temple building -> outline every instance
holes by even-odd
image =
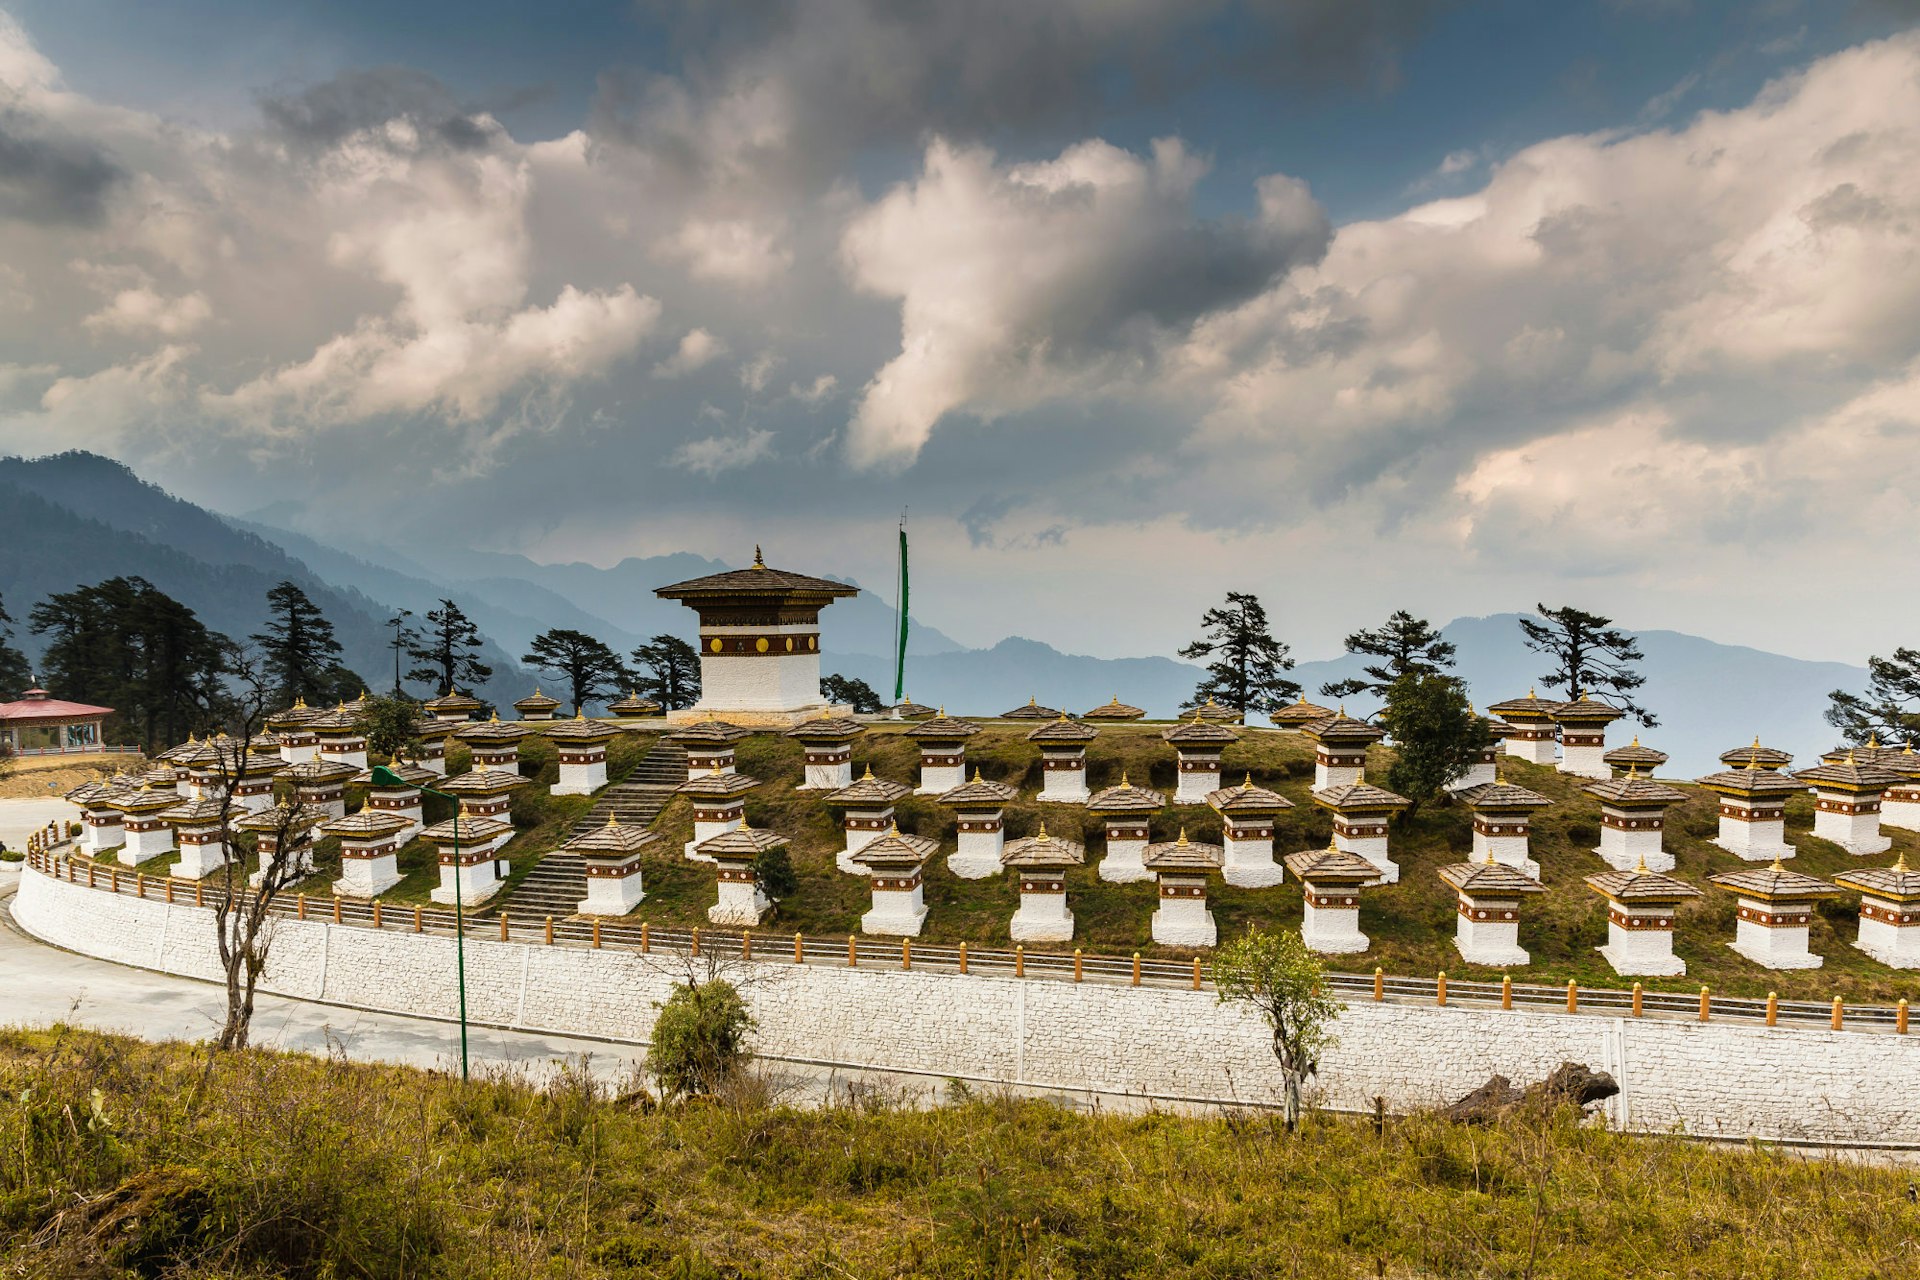
[[[1649,870],[1642,862],[1632,870],[1611,870],[1586,877],[1584,883],[1607,899],[1609,908],[1609,942],[1597,949],[1617,973],[1626,976],[1680,976],[1686,974],[1686,963],[1672,952],[1676,914],[1682,901],[1703,896],[1695,886]]]
[[[902,783],[875,777],[869,767],[861,779],[823,798],[827,805],[843,809],[843,826],[846,842],[842,851],[836,855],[836,867],[851,874],[863,874],[863,868],[856,857],[866,844],[878,838],[894,826],[894,804],[912,791]]]
[[[1120,783],[1091,795],[1086,804],[1087,811],[1103,819],[1105,830],[1104,855],[1098,867],[1099,878],[1111,882],[1135,882],[1154,878],[1142,859],[1150,840],[1150,817],[1166,806],[1166,797],[1161,793],[1132,785],[1124,769]]]
[[[1331,812],[1333,820],[1332,847],[1364,859],[1375,867],[1380,880],[1385,883],[1398,883],[1401,869],[1389,858],[1389,830],[1392,819],[1410,804],[1404,797],[1362,781],[1317,790],[1312,793],[1313,803]]]
[[[980,731],[981,727],[966,720],[947,716],[943,707],[936,715],[917,724],[906,733],[918,743],[921,754],[919,795],[940,795],[962,786],[966,779],[965,756],[967,740]]]
[[[117,789],[102,780],[89,780],[65,792],[63,798],[80,807],[84,835],[82,845],[86,853],[94,856],[121,847],[125,838],[124,815],[119,808],[111,803]]]
[[[908,696],[903,695],[903,700],[889,709],[888,715],[895,720],[919,720],[931,718],[940,713],[937,709],[917,703]]]
[[[279,780],[290,783],[298,804],[320,811],[325,817],[337,818],[345,815],[345,788],[348,782],[359,777],[371,778],[370,770],[359,774],[352,765],[315,756],[288,767],[278,775]]]
[[[406,785],[384,784],[376,780],[372,769],[350,778],[351,783],[367,788],[362,813],[386,813],[400,818],[404,824],[399,833],[401,843],[407,842],[424,829],[424,800],[420,787],[430,787],[439,780],[438,776],[418,765],[397,761],[386,767]],[[339,814],[332,812],[329,805],[328,816],[338,818]]]
[[[469,694],[450,688],[441,696],[423,703],[423,709],[429,716],[446,723],[455,724],[469,720],[487,705]]]
[[[1161,736],[1173,749],[1177,758],[1177,784],[1173,799],[1176,804],[1204,804],[1211,793],[1220,789],[1222,755],[1225,747],[1237,741],[1238,734],[1223,724],[1205,721],[1195,712],[1194,717],[1162,731]]]
[[[115,713],[113,708],[55,699],[44,689],[36,686],[23,692],[19,700],[0,703],[0,756],[81,753],[98,750],[103,741],[102,728],[105,718]]]
[[[348,816],[336,816],[324,821],[320,827],[321,833],[338,839],[341,876],[332,884],[335,894],[342,897],[373,898],[394,887],[403,877],[397,866],[398,850],[423,828],[400,812],[368,807]]]
[[[636,720],[660,715],[662,708],[660,703],[640,697],[636,692],[630,691],[626,697],[608,705],[607,711],[618,721]]]
[[[186,762],[188,757],[198,751],[199,745],[196,737],[190,735],[187,741],[163,751],[153,758],[157,767],[164,767],[171,771],[173,785],[180,798],[191,798],[191,771]]]
[[[676,791],[689,797],[692,808],[693,835],[683,848],[683,855],[698,862],[708,860],[701,850],[708,841],[727,832],[739,829],[745,825],[745,795],[760,785],[760,780],[741,773],[715,770],[680,785]]]
[[[643,825],[619,823],[617,815],[610,815],[607,823],[577,834],[560,846],[560,851],[578,856],[582,859],[587,895],[577,903],[576,913],[589,916],[624,916],[645,900],[641,856],[660,841],[660,835]]]
[[[696,859],[711,862],[716,866],[717,899],[708,912],[709,921],[717,925],[745,928],[756,927],[773,905],[759,878],[758,864],[762,856],[789,843],[786,838],[770,831],[742,826],[722,833],[702,842],[693,855]]]
[[[1716,795],[1719,803],[1718,835],[1713,843],[1747,861],[1769,861],[1793,857],[1795,851],[1785,840],[1785,804],[1790,797],[1802,793],[1805,787],[1787,774],[1765,767],[1750,758],[1745,765],[1698,778],[1696,784]]]
[[[699,618],[701,697],[692,709],[668,713],[669,722],[689,722],[708,715],[761,727],[789,726],[821,710],[819,613],[835,600],[859,595],[858,587],[765,566],[757,546],[753,566],[657,588],[656,597],[680,602],[695,610]]]
[[[1524,897],[1546,892],[1539,879],[1503,862],[1488,858],[1478,861],[1452,864],[1439,869],[1440,878],[1457,892],[1455,948],[1467,963],[1495,966],[1524,966],[1530,963],[1530,954],[1518,944],[1519,911]]]
[[[1330,716],[1303,726],[1301,732],[1316,745],[1314,791],[1361,782],[1364,778],[1367,749],[1386,735],[1383,730],[1369,723],[1347,717],[1342,709]]]
[[[1115,695],[1108,704],[1103,704],[1088,711],[1078,718],[1085,720],[1120,722],[1136,721],[1144,718],[1146,713],[1141,708],[1121,703]]]
[[[178,794],[170,782],[153,775],[137,789],[120,790],[103,797],[100,802],[122,813],[123,843],[117,858],[124,865],[137,866],[153,858],[174,852],[173,828],[159,816],[180,802]],[[155,770],[154,774],[165,772],[170,776],[171,770]]]
[[[460,816],[494,820],[500,831],[495,834],[489,852],[497,849],[511,839],[512,831],[510,815],[511,793],[527,783],[518,773],[496,770],[475,770],[447,780],[436,790],[455,796],[460,804]]]
[[[1283,731],[1300,732],[1309,724],[1335,716],[1337,710],[1310,703],[1303,696],[1294,703],[1271,712],[1268,717],[1274,727]]]
[[[1091,796],[1086,783],[1086,752],[1088,743],[1098,736],[1097,728],[1068,719],[1062,712],[1057,719],[1037,727],[1025,736],[1040,749],[1043,784],[1037,798],[1040,802],[1084,804]]]
[[[1554,719],[1557,702],[1539,699],[1531,688],[1527,697],[1494,704],[1488,708],[1509,730],[1504,742],[1506,754],[1535,764],[1550,765],[1555,763],[1558,727]]]
[[[1285,865],[1303,885],[1302,940],[1311,951],[1324,954],[1352,954],[1367,951],[1371,941],[1359,928],[1360,897],[1363,887],[1378,882],[1378,869],[1369,860],[1332,846],[1322,850],[1302,851],[1286,856]]]
[[[319,737],[309,726],[312,720],[323,714],[321,710],[309,707],[302,698],[297,698],[293,705],[266,718],[263,726],[277,737],[279,754],[289,764],[297,764],[317,757]]]
[[[1605,751],[1601,758],[1614,776],[1633,770],[1650,777],[1655,770],[1665,765],[1669,758],[1666,753],[1644,746],[1636,735],[1629,745]]]
[[[322,713],[307,722],[305,727],[317,735],[317,756],[352,765],[357,770],[368,769],[367,743],[363,721],[358,714],[346,710],[344,704],[332,711]]]
[[[427,719],[414,725],[414,741],[408,754],[411,760],[437,777],[444,777],[447,771],[446,760],[447,742],[455,726],[452,722]]]
[[[1019,874],[1019,905],[1010,925],[1010,937],[1016,942],[1067,942],[1073,938],[1074,918],[1068,906],[1065,879],[1068,870],[1085,863],[1085,848],[1080,842],[1050,837],[1043,823],[1036,835],[1008,843],[1002,858],[1005,865]]]
[[[515,701],[512,705],[519,719],[523,721],[549,721],[554,719],[556,711],[561,705],[560,701],[545,694],[537,685],[534,693]]]
[[[1552,720],[1558,726],[1561,746],[1558,770],[1564,774],[1595,779],[1607,779],[1614,775],[1604,760],[1607,725],[1627,714],[1611,706],[1584,695],[1577,700],[1558,704],[1552,714]]]
[[[753,735],[753,730],[741,726],[709,718],[685,724],[667,735],[668,740],[682,747],[687,752],[689,780],[714,771],[731,772],[735,769],[735,744]]]
[[[1241,785],[1217,789],[1206,797],[1207,804],[1221,815],[1223,824],[1223,878],[1228,885],[1247,888],[1267,887],[1284,882],[1284,869],[1274,860],[1274,830],[1279,814],[1294,807],[1284,796],[1253,783],[1249,772]]]
[[[1017,790],[1006,783],[984,780],[977,767],[972,781],[940,795],[937,802],[955,810],[957,847],[948,859],[948,869],[962,879],[979,879],[999,874],[1002,869],[1001,858],[1005,843],[1002,817],[1005,807],[1017,798]]]
[[[492,770],[515,771],[518,767],[518,751],[520,742],[535,731],[519,722],[502,722],[495,716],[486,721],[465,724],[455,729],[453,735],[468,746],[471,754],[470,768],[476,771]]]
[[[1891,848],[1892,840],[1880,831],[1880,809],[1885,792],[1904,781],[1903,774],[1879,766],[1855,761],[1851,751],[1841,761],[1795,772],[1792,776],[1815,789],[1816,799],[1813,835],[1833,842],[1857,857],[1880,854]]]
[[[999,718],[1005,720],[1045,720],[1049,721],[1065,718],[1065,711],[1038,705],[1036,698],[1030,697],[1029,703],[1001,714]]]
[[[505,822],[464,813],[426,828],[419,837],[438,847],[439,885],[429,893],[430,900],[439,905],[470,907],[489,900],[502,889],[501,862],[494,853],[513,836],[512,828]]]
[[[1244,711],[1217,703],[1213,696],[1209,695],[1205,702],[1190,708],[1190,718],[1204,723],[1227,724],[1241,724],[1244,719]]]
[[[873,907],[860,918],[861,932],[885,936],[919,936],[928,912],[923,896],[924,865],[937,849],[937,842],[928,836],[904,835],[893,825],[886,833],[864,844],[854,856],[860,870],[869,875]]]
[[[591,795],[607,785],[608,745],[624,732],[616,723],[583,718],[577,711],[574,718],[554,722],[542,732],[556,750],[558,779],[549,789],[552,795]]]
[[[1687,799],[1685,794],[1670,786],[1640,776],[1631,768],[1626,776],[1587,784],[1583,790],[1599,799],[1602,808],[1601,841],[1595,852],[1619,874],[1632,874],[1635,867],[1657,872],[1672,870],[1676,861],[1664,848],[1664,821],[1666,809]]]
[[[803,721],[786,730],[784,736],[800,742],[804,753],[804,781],[796,790],[837,790],[852,784],[853,740],[867,732],[866,726],[849,717],[825,712],[818,718]]]
[[[1217,927],[1206,902],[1209,877],[1223,865],[1223,849],[1220,845],[1189,841],[1183,829],[1175,841],[1150,844],[1143,854],[1143,863],[1158,879],[1158,904],[1151,921],[1151,937],[1156,944],[1175,947],[1211,947],[1217,944]]]
[[[1842,890],[1822,879],[1785,869],[1777,859],[1767,868],[1752,868],[1710,875],[1710,881],[1737,894],[1736,939],[1727,945],[1752,962],[1771,969],[1808,969],[1821,967],[1825,961],[1808,950],[1811,919],[1817,899],[1839,896]]]
[[[228,860],[228,852],[222,833],[223,803],[215,799],[199,798],[183,802],[161,812],[159,817],[174,829],[174,842],[179,850],[179,859],[170,874],[177,878],[195,880],[204,878],[224,866]]]
[[[1552,803],[1548,798],[1526,788],[1498,780],[1458,793],[1458,798],[1472,810],[1473,858],[1475,863],[1491,860],[1513,868],[1536,880],[1542,875],[1540,865],[1530,855],[1530,822],[1534,812],[1550,807]]]
[[[282,886],[290,886],[314,873],[314,830],[323,820],[322,815],[294,804],[280,804],[266,809],[249,812],[231,825],[237,830],[252,833],[255,837],[257,868],[248,878],[249,888],[259,889],[275,869],[283,870]]]
[[[1904,851],[1890,868],[1849,868],[1835,875],[1834,883],[1862,894],[1856,948],[1884,964],[1900,969],[1920,969],[1920,872],[1909,870]]]
[[[1776,771],[1784,769],[1793,759],[1791,753],[1761,745],[1757,735],[1750,746],[1733,749],[1720,755],[1719,759],[1731,769],[1745,768],[1749,765],[1765,770]]]

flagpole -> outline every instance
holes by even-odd
[[[906,511],[903,507],[898,529],[897,617],[895,677],[893,699],[896,705],[904,699],[904,670],[909,624],[909,594],[908,545],[906,526]]]

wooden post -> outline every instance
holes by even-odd
[[[849,934],[847,941],[847,967],[857,967],[858,960],[857,953],[857,937],[853,934]]]
[[[1842,998],[1837,996],[1832,999],[1831,1010],[1831,1030],[1843,1030],[1844,1016],[1844,1007]]]
[[[332,902],[332,922],[337,925],[342,923],[342,900],[336,896]]]
[[[1384,1136],[1386,1113],[1386,1108],[1384,1096],[1376,1095],[1373,1108],[1373,1122],[1374,1134],[1377,1139]]]
[[[1510,974],[1503,974],[1502,981],[1502,988],[1501,1007],[1506,1010],[1512,1010],[1512,982]]]
[[[1566,1012],[1575,1014],[1578,1010],[1578,988],[1575,980],[1569,978],[1566,989]]]
[[[170,906],[174,903],[175,888],[175,883],[170,875],[164,882],[164,900]]]
[[[382,906],[379,900],[375,899],[372,903],[372,924],[375,929],[379,929],[383,927],[383,923]]]
[[[1015,977],[1024,977],[1024,944],[1016,944],[1015,955]]]
[[[902,938],[901,967],[904,970],[911,970],[911,940],[907,938]]]
[[[1698,1021],[1705,1023],[1710,1020],[1710,987],[1704,984],[1700,988],[1698,1015]]]
[[[1438,972],[1436,988],[1436,1005],[1444,1007],[1447,1002],[1447,982],[1445,970]]]
[[[1384,971],[1382,967],[1376,966],[1373,979],[1373,999],[1377,1002],[1384,1001]]]
[[[1635,981],[1632,991],[1632,1016],[1637,1018],[1643,1015],[1643,988],[1641,983]]]
[[[296,897],[296,918],[303,921],[307,919],[308,909],[307,899],[305,893],[298,893]],[[196,882],[196,892],[200,883]]]
[[[805,964],[803,935],[797,930],[793,939],[794,964]]]
[[[602,933],[601,928],[602,922],[600,917],[596,916],[592,918],[591,933],[591,945],[593,949],[600,949],[602,944]]]
[[[195,906],[199,907],[204,905],[203,896],[203,881],[196,880],[194,883],[194,892]]]
[[[1202,982],[1202,968],[1200,959],[1197,955],[1192,962],[1192,990],[1201,990]]]
[[[144,873],[136,873],[136,896],[144,901],[145,895],[145,890],[146,878]]]
[[[1767,1026],[1772,1027],[1777,1025],[1778,1009],[1778,996],[1777,991],[1769,991],[1766,1004],[1765,1022]]]
[[[643,921],[641,928],[641,934],[640,949],[644,954],[650,950],[650,922]]]
[[[741,957],[743,961],[751,960],[752,952],[752,944],[750,931],[743,929],[741,940]]]
[[[1132,954],[1132,972],[1131,985],[1137,987],[1141,985],[1141,956],[1137,951]]]
[[[413,932],[418,933],[423,932],[423,911],[421,906],[417,903],[413,909]]]
[[[547,915],[544,920],[544,944],[550,946],[553,944],[553,916]]]
[[[692,929],[691,936],[690,955],[698,957],[700,954],[700,931],[698,925]]]
[[[1903,997],[1898,1002],[1896,1008],[1896,1020],[1895,1025],[1897,1034],[1907,1034],[1909,1019],[1909,1000]]]
[[[110,891],[116,895],[120,893],[120,883],[117,866],[115,867],[110,867]]]
[[[508,912],[501,910],[498,920],[498,927],[499,941],[510,941],[510,929]]]
[[[1082,949],[1076,947],[1074,953],[1074,981],[1077,983],[1083,981],[1082,956]]]
[[[958,972],[964,976],[968,971],[967,944],[963,941],[959,944],[958,953]]]

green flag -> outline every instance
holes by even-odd
[[[908,576],[908,551],[907,536],[903,520],[899,529],[898,574],[898,628],[893,699],[896,704],[904,698],[904,669],[909,623]]]

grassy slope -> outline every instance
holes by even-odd
[[[611,1101],[576,1079],[539,1091],[505,1079],[462,1085],[440,1074],[258,1052],[208,1059],[203,1050],[57,1030],[0,1033],[0,1270],[52,1280],[141,1276],[690,1277],[1094,1277],[1579,1276],[1889,1276],[1913,1274],[1920,1245],[1920,1211],[1906,1197],[1910,1170],[1621,1136],[1559,1120],[1471,1130],[1421,1116],[1391,1121],[1379,1137],[1368,1122],[1315,1116],[1290,1137],[1270,1117],[1080,1116],[1040,1102],[976,1098],[928,1111],[876,1103],[797,1112],[753,1097],[654,1112]]]
[[[1920,1000],[1920,978],[1886,968],[1854,949],[1856,897],[1824,903],[1813,923],[1812,946],[1827,966],[1811,973],[1769,971],[1732,952],[1735,901],[1705,880],[1710,873],[1749,866],[1708,842],[1717,831],[1717,800],[1688,785],[1689,801],[1670,812],[1666,840],[1679,863],[1676,875],[1709,890],[1681,911],[1675,949],[1690,965],[1685,979],[1643,979],[1649,989],[1694,990],[1704,982],[1723,994],[1865,1001]],[[1606,867],[1597,856],[1599,804],[1551,767],[1506,760],[1502,775],[1557,802],[1534,820],[1533,850],[1550,891],[1524,905],[1520,939],[1535,963],[1512,972],[1517,981],[1626,986],[1594,949],[1606,936],[1605,904],[1581,880]],[[1456,900],[1434,870],[1469,856],[1470,816],[1462,806],[1426,806],[1395,827],[1390,848],[1403,873],[1399,884],[1365,891],[1361,926],[1374,942],[1367,954],[1336,959],[1336,967],[1400,974],[1492,978],[1500,971],[1466,965],[1452,945]],[[739,768],[764,783],[747,798],[748,821],[788,835],[801,890],[780,904],[766,929],[841,936],[856,931],[870,900],[864,879],[837,872],[832,855],[843,843],[837,815],[815,794],[795,791],[804,774],[798,744],[762,734],[739,745]],[[1032,833],[1044,818],[1050,832],[1086,839],[1090,864],[1069,874],[1077,944],[1090,951],[1157,956],[1186,955],[1151,943],[1152,883],[1115,885],[1097,879],[1102,825],[1078,806],[1038,805],[1039,759],[1019,725],[990,725],[969,747],[969,767],[1022,788],[1023,796],[1005,814],[1009,839]],[[1225,777],[1235,783],[1247,773],[1295,802],[1276,830],[1279,854],[1327,844],[1331,817],[1311,803],[1312,751],[1296,734],[1248,733],[1224,754]],[[927,866],[927,942],[1004,947],[1018,892],[1008,876],[968,882],[948,873],[943,855]],[[676,798],[655,823],[666,839],[643,865],[647,899],[631,918],[680,927],[704,926],[715,892],[711,868],[677,855],[691,835],[690,806]],[[512,804],[517,836],[506,848],[517,880],[564,837],[589,800],[546,794],[558,771],[546,740],[531,737],[522,746],[522,771],[531,779]],[[1175,787],[1174,757],[1153,725],[1105,728],[1089,750],[1089,784],[1097,790],[1122,776],[1170,795]],[[1209,901],[1223,934],[1252,925],[1297,928],[1302,908],[1297,883],[1261,890],[1234,889],[1216,881]],[[918,780],[918,746],[892,726],[878,726],[857,742],[856,768],[904,781]],[[1788,804],[1789,839],[1801,849],[1794,868],[1823,876],[1862,862],[1811,835],[1812,798],[1801,795]],[[1170,806],[1152,819],[1155,838],[1219,839],[1219,818],[1203,806]],[[423,902],[437,880],[432,848],[416,841],[400,854],[406,879],[384,899],[400,904]],[[937,836],[949,852],[954,844],[954,814],[931,798],[910,796],[897,807],[901,829]],[[653,734],[624,735],[610,750],[609,778],[623,779],[652,745]],[[327,895],[338,864],[332,840],[321,842],[318,873],[301,889]],[[1369,777],[1383,784],[1391,752],[1372,751]],[[1897,847],[1920,859],[1920,836],[1892,831]],[[466,768],[465,749],[450,752],[451,772]]]

